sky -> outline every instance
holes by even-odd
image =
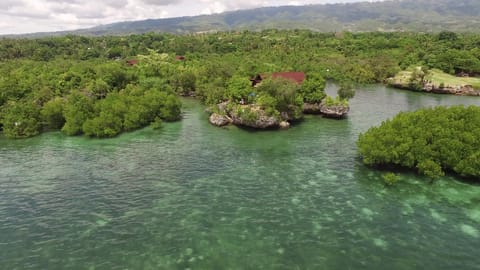
[[[15,34],[41,32],[48,32],[79,29],[116,22],[149,19],[153,19],[218,13],[235,10],[269,6],[297,5],[336,3],[359,2],[363,0],[278,0],[274,1],[250,0],[217,1],[213,0],[199,0],[195,1],[189,0],[0,0],[0,34]]]

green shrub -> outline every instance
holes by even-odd
[[[382,176],[384,183],[388,186],[392,186],[398,182],[399,180],[399,176],[394,173],[387,173]]]
[[[332,96],[327,96],[324,101],[326,106],[349,106],[349,104],[347,100],[343,100],[338,96],[335,98],[330,97]]]
[[[154,121],[149,125],[155,130],[161,129],[163,126],[163,122],[161,118],[157,117],[156,117]]]
[[[237,115],[245,121],[245,122],[250,123],[255,123],[258,118],[258,113],[250,108],[251,107],[239,107],[237,110]]]
[[[444,172],[443,172],[440,164],[439,163],[432,160],[424,160],[420,162],[419,162],[416,167],[420,173],[430,178],[431,179],[435,179],[439,177],[444,176]]]

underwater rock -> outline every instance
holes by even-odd
[[[460,227],[461,231],[466,234],[473,237],[478,238],[480,237],[480,233],[477,229],[472,226],[464,224],[463,223]]]

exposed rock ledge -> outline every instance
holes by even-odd
[[[440,88],[439,86],[434,85],[430,83],[425,83],[423,89],[424,91],[429,92],[443,94],[453,94],[457,95],[474,96],[480,96],[480,90],[476,89],[472,88],[474,87],[470,85],[457,86],[457,87],[448,86]]]
[[[472,85],[450,86],[440,87],[439,85],[435,85],[431,83],[425,82],[421,88],[422,91],[433,93],[442,94],[450,94],[466,96],[480,96],[480,89],[474,89]],[[387,79],[387,83],[391,86],[396,88],[416,91],[409,84],[394,82],[393,83],[391,78],[389,82]]]
[[[350,109],[349,106],[341,105],[329,105],[325,104],[325,100],[320,103],[305,103],[304,106],[304,113],[311,114],[321,114],[326,117],[330,118],[341,119],[346,117]]]
[[[321,103],[304,103],[303,112],[307,114],[321,114]]]
[[[329,106],[322,103],[321,110],[321,112],[325,117],[339,119],[345,118],[349,111],[349,106],[339,105],[337,105]]]
[[[210,123],[216,126],[221,127],[229,124],[232,123],[232,119],[225,115],[223,115],[216,113],[214,113],[210,115],[209,120]]]

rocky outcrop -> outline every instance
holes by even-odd
[[[321,103],[304,103],[303,112],[307,114],[321,114]]]
[[[282,129],[288,129],[290,127],[290,123],[286,121],[281,121],[279,124],[279,128]]]
[[[349,106],[339,104],[331,105],[327,105],[324,99],[321,103],[305,103],[303,112],[307,114],[320,114],[326,117],[330,118],[341,119],[346,117],[350,109]]]
[[[218,109],[220,113],[227,114],[228,112],[228,105],[231,103],[228,101],[224,101],[224,102],[217,104]]]
[[[207,109],[206,111],[211,114],[208,121],[213,125],[221,127],[230,124],[249,127],[257,129],[284,128],[288,128],[289,123],[280,117],[271,116],[259,106],[254,104],[246,105],[239,105],[229,106],[229,101],[220,103],[214,108]],[[284,120],[282,126],[280,124],[282,120]]]
[[[231,123],[232,123],[232,119],[225,115],[223,115],[216,113],[210,114],[209,121],[211,124],[219,127],[227,125]]]
[[[471,85],[459,85],[455,86],[445,85],[447,86],[433,84],[433,83],[426,81],[420,84],[417,89],[414,85],[407,83],[403,83],[395,81],[391,78],[387,80],[387,84],[395,88],[416,91],[421,91],[440,94],[450,94],[466,96],[480,96],[480,89],[476,89]]]
[[[301,112],[295,112],[293,106],[289,112],[281,112],[280,115],[271,115],[260,106],[255,104],[242,105],[238,104],[234,105],[227,101],[218,104],[205,110],[210,114],[209,121],[211,124],[219,127],[231,124],[259,129],[271,129],[276,128],[287,129],[291,126],[289,122],[298,119],[292,116],[294,115],[298,115],[302,116]]]
[[[320,110],[321,114],[325,116],[325,117],[339,119],[345,118],[348,113],[350,109],[349,106],[340,104],[330,105],[327,104],[323,101],[322,101]]]
[[[456,86],[457,87],[449,86],[444,86],[440,87],[430,83],[425,83],[424,87],[423,88],[424,91],[429,92],[441,94],[453,94],[457,95],[474,96],[480,96],[480,90],[472,88],[474,87],[470,85]]]

